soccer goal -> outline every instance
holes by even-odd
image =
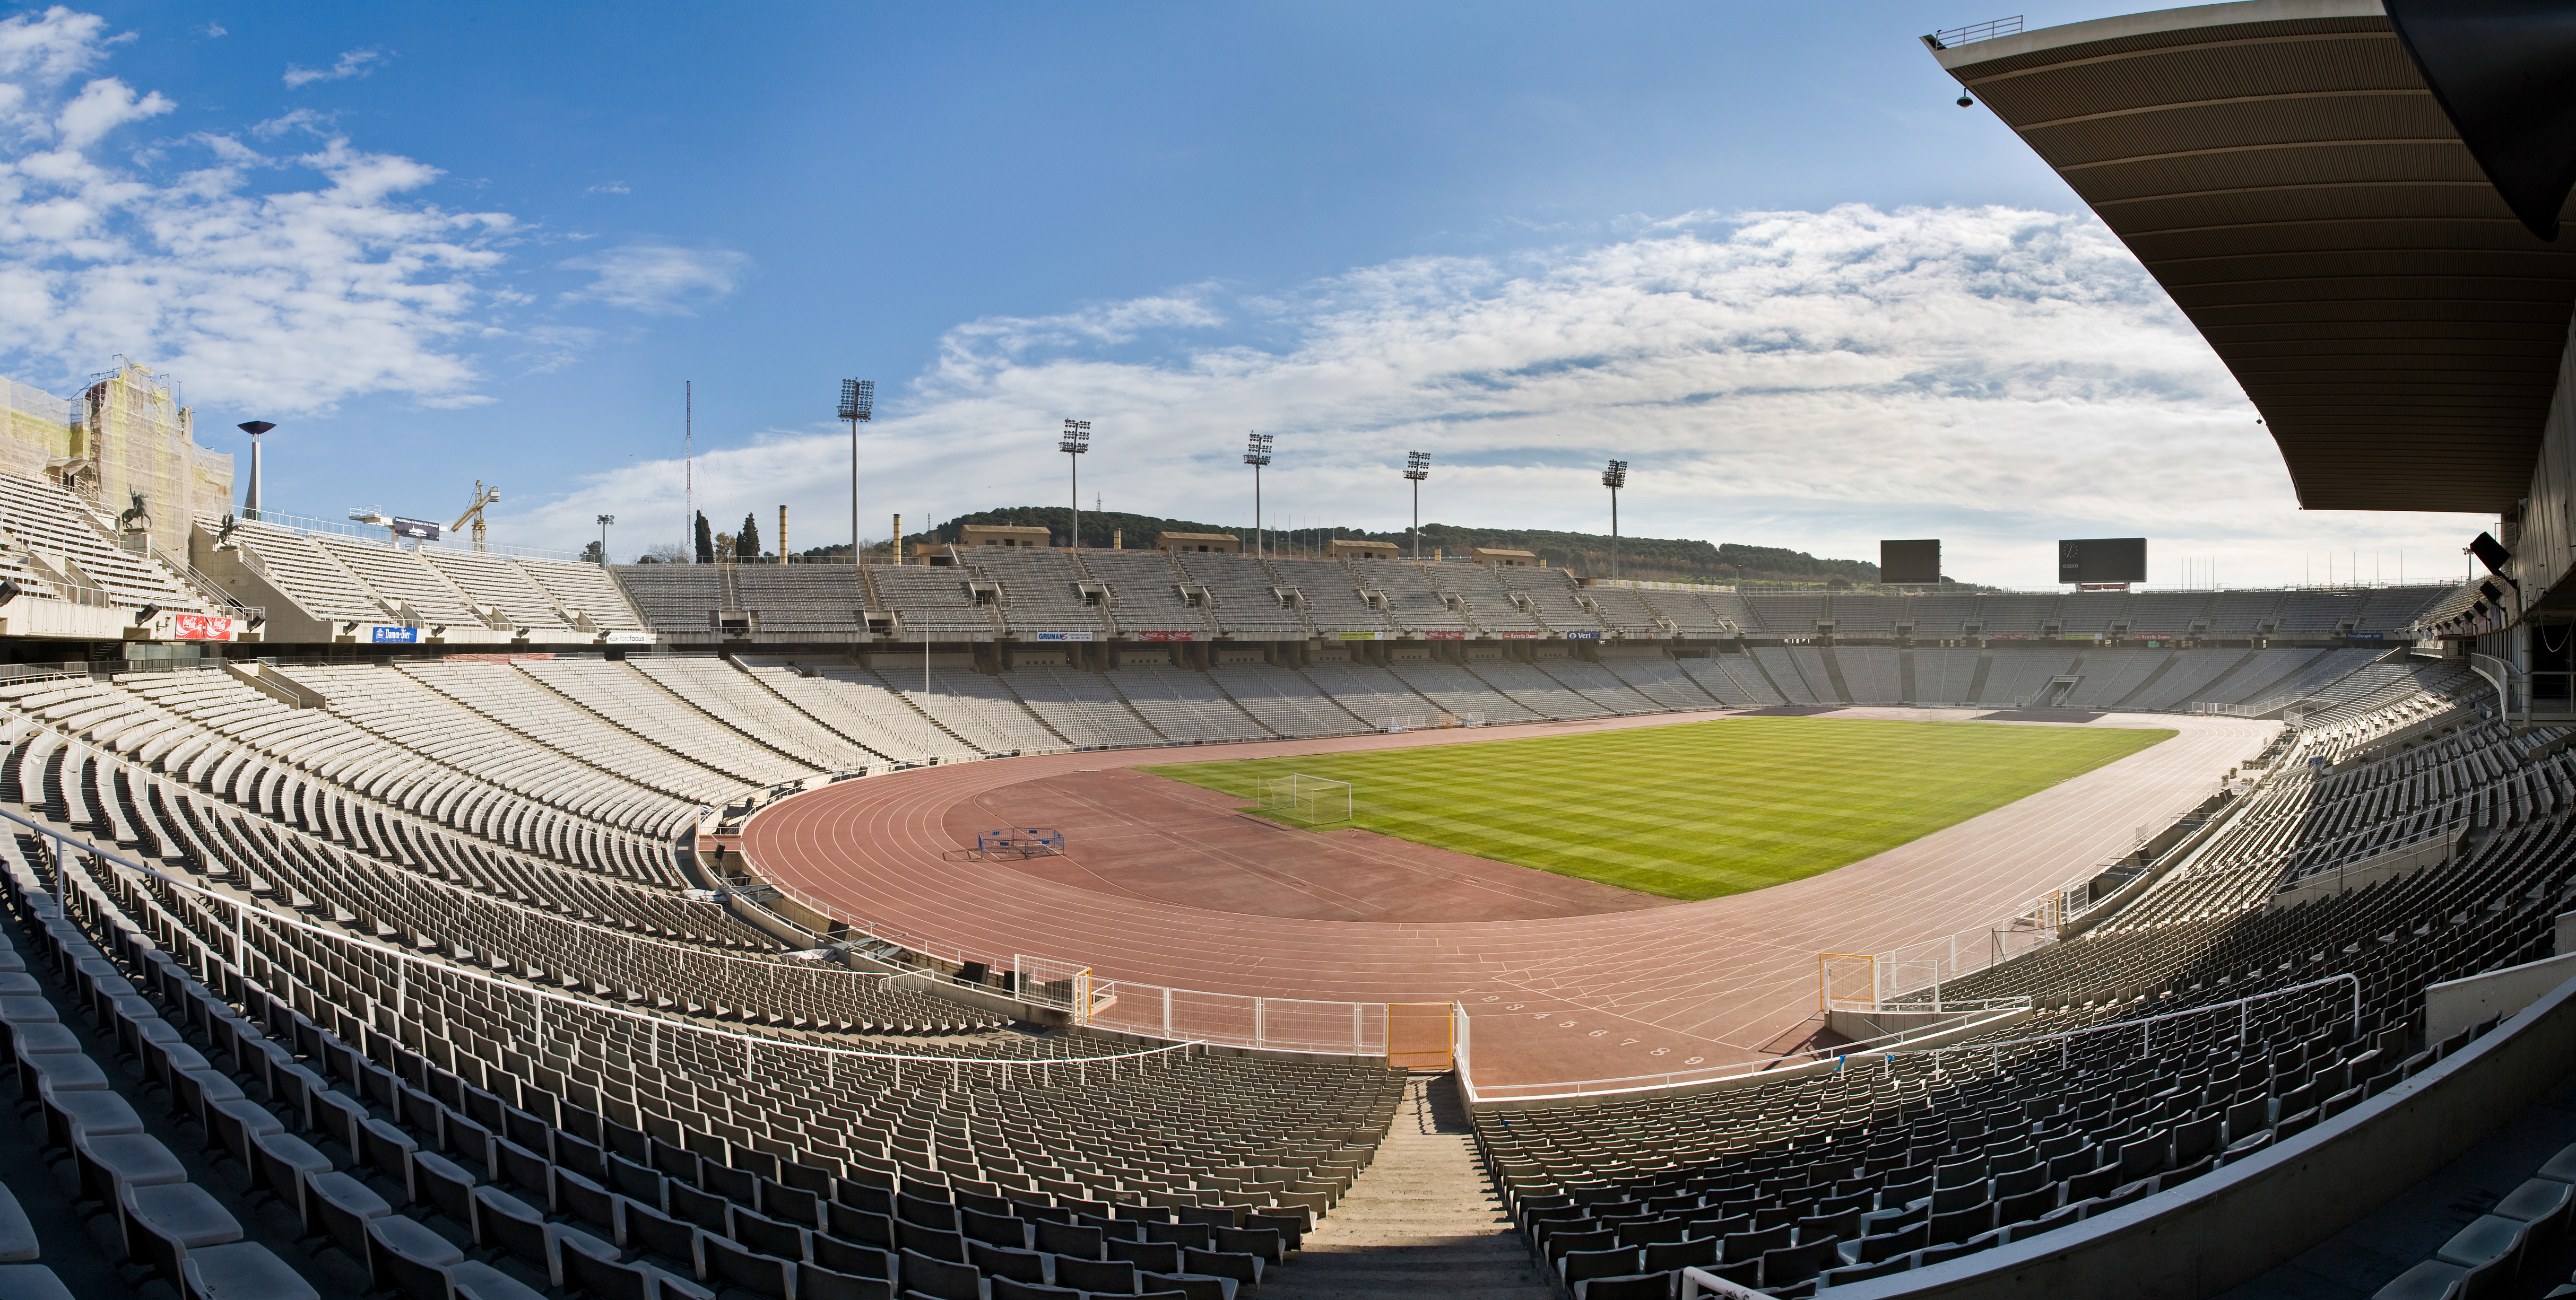
[[[1353,786],[1347,782],[1324,779],[1302,774],[1293,774],[1283,777],[1258,779],[1257,796],[1264,811],[1312,825],[1346,822],[1351,819]]]

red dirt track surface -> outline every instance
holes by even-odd
[[[1250,758],[1457,743],[1699,721],[1727,714],[1702,713],[1320,740],[1037,756],[930,768],[829,786],[762,809],[745,827],[741,847],[760,876],[818,911],[1005,967],[1019,953],[1093,966],[1101,979],[1261,997],[1359,1001],[1462,1001],[1471,1009],[1478,1086],[1626,1077],[1755,1060],[1796,1049],[1817,1034],[1817,952],[1878,953],[1982,926],[2133,846],[2137,828],[2173,816],[2278,729],[2275,723],[2197,716],[2100,714],[2082,725],[2174,729],[2178,737],[2009,805],[1840,869],[1750,893],[1684,904],[1359,832],[1316,835],[1236,815],[1228,797],[1120,769],[1213,758]],[[965,861],[976,829],[1056,824],[1069,832],[1064,859]],[[1966,711],[1853,708],[1840,716],[1961,719]]]

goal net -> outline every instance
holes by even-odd
[[[1263,811],[1312,825],[1344,822],[1351,819],[1353,787],[1350,783],[1319,778],[1303,774],[1292,774],[1284,777],[1262,778],[1257,781],[1257,794]]]

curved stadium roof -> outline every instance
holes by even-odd
[[[2024,138],[2140,257],[2243,385],[2281,449],[2303,507],[2497,512],[2526,493],[2576,300],[2576,238],[2545,244],[2524,227],[2471,155],[2376,0],[2257,0],[2123,16],[1934,50],[1943,67]]]

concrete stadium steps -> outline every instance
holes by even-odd
[[[1276,735],[1203,673],[1165,663],[1127,664],[1103,676],[1120,697],[1157,731],[1177,743],[1269,739]]]
[[[753,784],[766,785],[801,779],[819,771],[705,713],[628,665],[600,660],[542,660],[518,663],[515,668],[576,707],[649,744]]]
[[[1516,1231],[1478,1152],[1453,1075],[1415,1077],[1373,1163],[1359,1175],[1330,1215],[1309,1232],[1295,1264],[1265,1274],[1260,1294],[1266,1300],[1415,1300],[1424,1295],[1476,1296],[1488,1300],[1553,1300],[1559,1294]]]
[[[1683,672],[1711,696],[1727,707],[1754,707],[1775,706],[1785,702],[1776,689],[1772,688],[1747,656],[1727,656],[1713,653],[1707,656],[1677,661]]]
[[[783,657],[746,656],[739,661],[752,679],[807,716],[865,748],[901,760],[980,758],[989,747],[970,744],[932,719],[908,699],[846,662],[801,666]],[[826,675],[828,671],[866,677],[865,683]]]
[[[1305,666],[1298,674],[1329,700],[1374,729],[1398,720],[1437,711],[1440,707],[1388,669],[1340,660],[1319,660]]]
[[[1219,663],[1208,674],[1229,699],[1278,735],[1290,737],[1318,737],[1374,731],[1375,726],[1350,712],[1295,670],[1264,663]]]
[[[743,781],[672,754],[606,722],[504,664],[420,662],[400,664],[398,670],[487,720],[645,786],[698,803],[730,803],[748,789]]]
[[[1600,665],[1638,695],[1667,708],[1681,710],[1694,710],[1722,707],[1721,702],[1709,694],[1674,661],[1658,655],[1604,655]]]
[[[1129,746],[1162,744],[1168,739],[1135,711],[1100,674],[1049,666],[1020,666],[1000,678],[1035,716],[1070,742],[1084,746]]]

